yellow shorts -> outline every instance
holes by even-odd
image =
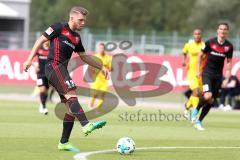
[[[201,94],[202,90],[202,78],[198,78],[196,75],[195,73],[195,75],[191,74],[188,74],[187,78],[189,82],[189,87],[192,91],[193,90],[198,88]]]
[[[104,83],[94,82],[95,83],[91,84],[91,89],[92,89],[99,91],[105,91],[105,93],[108,89],[108,83]]]

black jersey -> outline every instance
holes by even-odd
[[[57,23],[52,25],[42,34],[50,40],[50,45],[49,52],[48,56],[47,63],[51,63],[56,65],[60,65],[61,64],[67,67],[67,65],[72,55],[73,51],[78,52],[85,52],[84,48],[81,41],[80,35],[76,32],[72,31],[69,27],[68,23]]]
[[[45,74],[45,65],[47,61],[48,51],[48,49],[46,49],[43,47],[39,48],[37,51],[37,55],[36,53],[38,60],[38,62],[39,70],[37,74],[40,76],[44,76]]]
[[[223,66],[224,68],[224,62],[225,58],[232,58],[233,54],[233,46],[227,39],[223,44],[219,44],[217,40],[217,37],[216,37],[206,41],[205,45],[202,49],[203,53],[206,54],[205,61],[203,65],[203,74],[207,74],[217,76],[222,76]]]

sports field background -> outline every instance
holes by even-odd
[[[186,99],[181,92],[187,88],[187,67],[182,66],[183,58],[182,52],[185,43],[193,40],[193,29],[202,29],[202,40],[206,41],[216,35],[219,22],[227,22],[229,26],[228,40],[233,44],[233,62],[231,72],[240,79],[240,18],[237,14],[240,9],[240,0],[227,1],[223,0],[142,0],[62,0],[0,0],[0,160],[145,160],[240,160],[240,110],[233,110],[226,112],[213,108],[203,122],[204,131],[197,131],[190,122],[183,115]],[[98,44],[104,43],[106,52],[120,58],[116,61],[119,69],[118,74],[114,79],[109,91],[119,98],[119,105],[112,111],[94,120],[106,120],[107,124],[104,128],[95,131],[85,138],[80,125],[76,120],[70,140],[72,144],[81,150],[80,154],[64,151],[59,151],[57,147],[62,133],[62,120],[58,119],[54,112],[59,99],[58,95],[55,93],[53,101],[46,104],[50,114],[44,115],[39,113],[39,97],[33,94],[36,76],[34,67],[27,73],[23,72],[24,64],[37,38],[53,24],[60,22],[69,22],[69,12],[73,6],[80,6],[89,10],[84,29],[77,31],[81,36],[81,41],[87,54],[91,55],[98,52]],[[138,98],[135,106],[128,106],[119,97],[121,94],[130,99],[129,92],[135,90],[138,95],[144,95],[144,90],[152,94],[151,89],[162,89],[157,93],[172,88],[158,80],[169,82],[173,87],[173,92],[156,97],[148,98]],[[115,147],[118,139],[128,136],[134,140],[137,148],[133,154],[124,156],[116,152]],[[79,65],[72,77],[76,85],[85,85],[89,76],[81,63],[70,63],[69,69]],[[86,112],[88,109],[89,97],[79,96],[79,101]],[[132,83],[130,90],[121,90],[121,84]],[[120,94],[114,92],[111,88],[116,89]],[[86,158],[83,154],[91,154]],[[109,152],[103,152],[107,150],[114,150]]]
[[[202,132],[195,130],[190,122],[183,118],[178,121],[171,118],[171,115],[181,115],[183,111],[180,104],[173,108],[171,103],[168,109],[167,103],[170,99],[177,104],[184,102],[184,98],[180,95],[173,94],[169,94],[154,99],[154,103],[159,102],[159,105],[138,107],[139,106],[132,107],[120,106],[113,111],[98,119],[106,119],[108,123],[106,127],[93,133],[86,138],[81,131],[80,125],[76,121],[70,141],[76,146],[80,148],[81,152],[86,152],[99,150],[114,149],[116,143],[119,138],[126,136],[133,138],[137,148],[146,147],[175,147],[179,146],[186,147],[240,147],[240,130],[239,126],[240,118],[240,111],[223,112],[218,110],[212,110],[204,122],[204,126],[206,127],[206,131]],[[0,160],[11,160],[15,159],[34,160],[46,159],[49,160],[71,160],[75,154],[70,152],[61,152],[57,150],[57,146],[62,127],[62,121],[56,118],[54,111],[55,104],[48,102],[49,115],[45,116],[38,113],[38,102],[33,100],[30,95],[33,87],[18,87],[0,86],[1,90],[0,94],[6,96],[12,93],[10,90],[17,92],[19,96],[29,94],[29,99],[20,101],[12,100],[5,100],[1,99],[0,108]],[[230,149],[199,149],[193,148],[191,149],[160,149],[136,150],[131,156],[123,156],[115,152],[92,155],[87,159],[94,160],[104,159],[109,160],[124,159],[143,160],[149,159],[158,160],[200,160],[204,159],[219,160],[224,160],[229,159],[238,160],[240,155],[240,148]],[[170,115],[170,120],[159,120],[147,118],[144,119],[144,115],[148,116],[160,112],[166,115]],[[125,115],[137,115],[140,109],[142,117],[133,120],[125,119]],[[87,111],[86,104],[83,105]]]

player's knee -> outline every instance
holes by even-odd
[[[82,108],[79,103],[77,98],[76,97],[72,97],[67,100],[68,107],[69,105],[70,111],[74,114],[78,114],[76,113],[82,112]]]
[[[204,93],[203,97],[205,101],[210,102],[212,99],[212,93],[208,92],[206,93]]]
[[[199,95],[199,90],[198,89],[194,89],[192,93],[193,96],[198,97]]]
[[[48,90],[47,87],[44,91],[45,94],[48,95]]]
[[[47,90],[45,86],[40,86],[39,89],[40,92],[45,93],[47,92]]]

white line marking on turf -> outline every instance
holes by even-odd
[[[172,147],[170,146],[168,147],[148,147],[136,148],[136,150],[146,150],[163,149],[240,149],[240,147],[229,147],[225,146],[224,148],[224,146],[216,147],[198,147],[182,146],[176,146]],[[97,154],[106,153],[114,152],[117,150],[115,149],[110,149],[108,150],[104,150],[88,152],[79,153],[74,156],[74,160],[87,160],[87,158],[88,156]]]

